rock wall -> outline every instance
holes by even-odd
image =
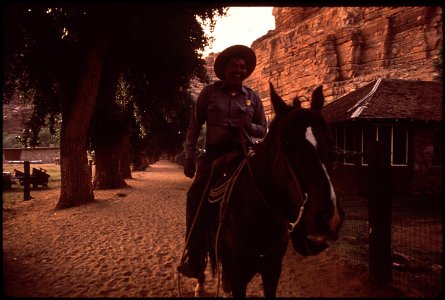
[[[44,163],[55,163],[60,156],[60,147],[37,147],[35,148],[3,148],[3,161],[25,161],[40,160]]]
[[[245,83],[258,91],[263,102],[269,119],[273,115],[269,98],[269,82],[273,83],[280,95],[289,103],[298,95],[310,100],[310,94],[316,86],[323,84],[326,100],[330,102],[379,77],[421,80],[433,80],[435,73],[433,62],[438,56],[443,42],[442,7],[275,7],[272,12],[275,18],[276,28],[253,42],[251,46],[257,56],[257,67]],[[210,77],[215,78],[213,72],[213,62],[216,54],[210,54],[206,59]],[[302,105],[308,106],[308,101]]]

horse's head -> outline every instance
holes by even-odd
[[[326,241],[331,240],[336,240],[344,217],[344,213],[338,202],[329,174],[329,160],[330,154],[333,149],[333,140],[328,125],[320,113],[325,101],[321,85],[313,91],[310,110],[297,106],[288,106],[276,92],[272,84],[270,84],[272,105],[275,112],[275,117],[270,126],[270,133],[274,138],[274,142],[277,148],[275,161],[288,169],[291,178],[281,178],[276,180],[288,181],[287,186],[291,193],[291,197],[297,206],[302,206],[302,199],[307,199],[301,220],[291,235],[294,248],[302,255],[316,254],[327,246]]]

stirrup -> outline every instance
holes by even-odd
[[[182,262],[177,268],[178,272],[187,277],[192,278],[198,279],[199,278],[201,274],[199,268],[195,267],[189,262]]]

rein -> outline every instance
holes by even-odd
[[[299,223],[303,214],[305,205],[308,199],[308,197],[307,193],[304,193],[304,197],[305,196],[302,204],[300,207],[298,216],[296,221],[292,223],[292,222],[288,225],[290,225],[290,229],[288,229],[289,233],[292,233],[297,224]],[[286,155],[284,155],[284,158],[286,162],[286,166],[287,166],[290,173],[294,182],[298,184],[299,184],[299,182],[294,172]]]
[[[215,188],[212,188],[209,192],[209,197],[208,201],[211,203],[216,203],[220,201],[225,199],[229,199],[233,186],[237,179],[247,160],[247,158],[244,159],[244,160],[240,162],[236,169],[229,179],[220,186]],[[223,174],[224,178],[227,174]],[[211,176],[212,177],[213,173]]]
[[[219,223],[218,228],[216,234],[215,241],[216,271],[218,279],[217,286],[217,297],[219,296],[220,284],[220,276],[218,252],[218,246],[219,236],[222,225],[222,221],[226,211],[226,207],[235,183],[239,175],[246,164],[249,158],[247,157],[241,161],[234,172],[228,180],[223,184],[219,187],[210,190],[208,199],[209,203],[216,203],[220,201],[220,208]],[[209,179],[210,183],[213,173],[213,167],[212,169],[212,173]],[[215,199],[211,201],[210,197],[218,197]]]
[[[217,288],[217,297],[219,296],[220,282],[218,256],[218,242],[223,218],[226,212],[226,207],[230,198],[233,188],[243,168],[247,165],[250,177],[257,193],[259,195],[262,202],[269,210],[274,217],[281,223],[286,225],[288,229],[288,234],[292,233],[294,229],[300,222],[303,214],[305,205],[308,199],[308,195],[304,193],[305,196],[302,204],[301,204],[297,218],[295,222],[283,221],[284,218],[275,212],[266,201],[263,196],[255,181],[250,163],[250,159],[254,154],[250,154],[241,161],[232,175],[225,183],[220,186],[210,190],[208,200],[212,204],[220,202],[220,209],[219,224],[216,235],[215,241],[216,271],[218,279]],[[286,165],[291,175],[293,181],[299,186],[299,182],[294,172],[286,155],[284,154]],[[211,174],[201,200],[198,210],[199,211],[201,207],[205,193],[208,189],[213,176],[213,165]],[[186,241],[187,246],[188,241],[196,220],[196,216],[193,222],[192,227]],[[179,279],[179,272],[178,274],[178,285],[179,293],[181,295]],[[215,198],[212,200],[209,198],[211,197]],[[181,260],[182,261],[184,254],[183,254]],[[281,148],[279,149],[283,152]]]
[[[225,212],[225,208],[230,198],[233,187],[238,177],[245,165],[247,165],[249,172],[251,178],[256,191],[264,205],[266,206],[275,217],[277,219],[282,223],[287,225],[289,233],[292,233],[297,224],[299,223],[304,212],[304,207],[308,199],[307,193],[304,193],[305,196],[302,204],[300,207],[298,216],[295,222],[288,223],[285,221],[283,221],[283,217],[277,214],[270,206],[264,198],[255,181],[254,178],[250,163],[250,157],[246,157],[238,166],[235,171],[229,179],[220,186],[210,190],[209,195],[208,201],[213,204],[216,203],[221,202],[220,217],[220,223],[222,220]],[[285,154],[284,156],[287,167],[291,175],[293,181],[298,184],[298,180],[290,165],[290,163]]]
[[[305,205],[308,199],[308,194],[304,193],[305,196],[303,202],[300,207],[299,211],[298,216],[295,222],[292,222],[288,223],[287,221],[283,221],[283,218],[274,211],[267,202],[264,198],[255,181],[254,178],[250,163],[251,162],[247,161],[248,170],[254,186],[261,200],[265,205],[278,220],[282,223],[287,225],[288,227],[288,233],[292,233],[297,224],[301,221],[301,218],[303,214]],[[293,182],[295,182],[299,187],[299,182],[295,174],[292,169],[289,161],[286,155],[284,155],[286,165],[291,175]],[[280,149],[282,152],[281,148]]]
[[[226,212],[226,208],[234,186],[243,168],[247,165],[250,177],[257,193],[260,197],[261,201],[269,210],[274,217],[281,223],[286,225],[288,234],[292,233],[297,224],[300,222],[304,211],[304,207],[307,201],[308,197],[306,193],[302,204],[300,207],[298,216],[295,222],[284,221],[282,217],[273,210],[264,198],[255,181],[251,167],[250,162],[251,155],[244,158],[237,167],[235,171],[227,181],[220,186],[210,190],[208,201],[213,204],[221,201],[220,206],[219,224],[216,235],[215,242],[216,265],[218,277],[217,290],[217,297],[219,294],[220,282],[218,256],[218,244],[220,231],[222,227],[222,222]],[[293,181],[299,186],[298,180],[290,165],[290,163],[285,154],[285,156],[287,167],[291,174]],[[213,169],[212,174],[209,179],[210,183],[213,173]],[[213,197],[213,200],[209,199]]]

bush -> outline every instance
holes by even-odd
[[[22,146],[20,142],[16,139],[16,134],[5,134],[7,135],[3,135],[3,148],[22,148]]]

